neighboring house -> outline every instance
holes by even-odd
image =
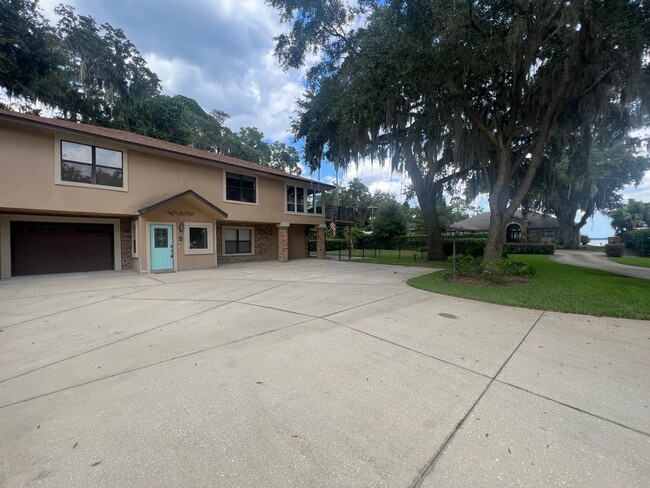
[[[543,242],[552,243],[556,242],[558,235],[559,224],[556,218],[534,212],[528,212],[526,221],[523,219],[521,211],[518,210],[510,221],[506,227],[506,242],[524,242],[539,243]],[[486,212],[452,224],[451,228],[464,233],[488,233],[490,225],[490,213]]]
[[[218,263],[277,259],[283,262],[290,259],[307,257],[309,232],[316,229],[318,257],[325,257],[323,191],[335,187],[252,163],[122,131],[0,110],[0,277],[65,272],[132,269],[139,273],[215,268]]]

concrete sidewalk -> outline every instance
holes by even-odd
[[[650,279],[650,268],[645,268],[620,264],[610,260],[604,253],[574,250],[556,250],[555,254],[550,259],[563,264],[596,269],[625,276],[646,279]]]
[[[556,486],[645,487],[650,483],[650,322],[551,313],[492,305],[428,293],[408,287],[404,280],[432,270],[331,261],[299,260],[282,265],[274,262],[226,265],[214,270],[140,276],[127,272],[0,281],[0,486],[119,487],[368,487],[552,487]]]

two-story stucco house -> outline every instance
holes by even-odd
[[[276,259],[282,262],[308,256],[308,233],[317,228],[317,255],[325,258],[323,192],[332,186],[248,162],[122,131],[0,110],[0,277],[67,272],[132,269],[139,273],[215,268],[218,263]]]

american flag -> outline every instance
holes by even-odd
[[[329,226],[333,234],[336,234],[336,230],[337,228],[335,220],[333,220],[330,224]]]

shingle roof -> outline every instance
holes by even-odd
[[[486,212],[455,223],[451,227],[455,229],[468,231],[487,232],[490,226],[490,213]],[[528,229],[542,229],[559,228],[557,218],[534,212],[529,212],[527,217],[528,219]],[[517,210],[515,213],[514,218],[519,220],[523,219],[521,211]]]
[[[307,183],[313,186],[319,186],[324,189],[334,189],[335,187],[331,185],[295,175],[247,161],[228,156],[181,145],[125,131],[62,120],[31,115],[0,109],[0,119],[26,123],[33,125],[75,133],[88,136],[96,137],[114,142],[131,145],[152,150],[160,151],[178,156],[201,160],[207,162],[244,169]]]

